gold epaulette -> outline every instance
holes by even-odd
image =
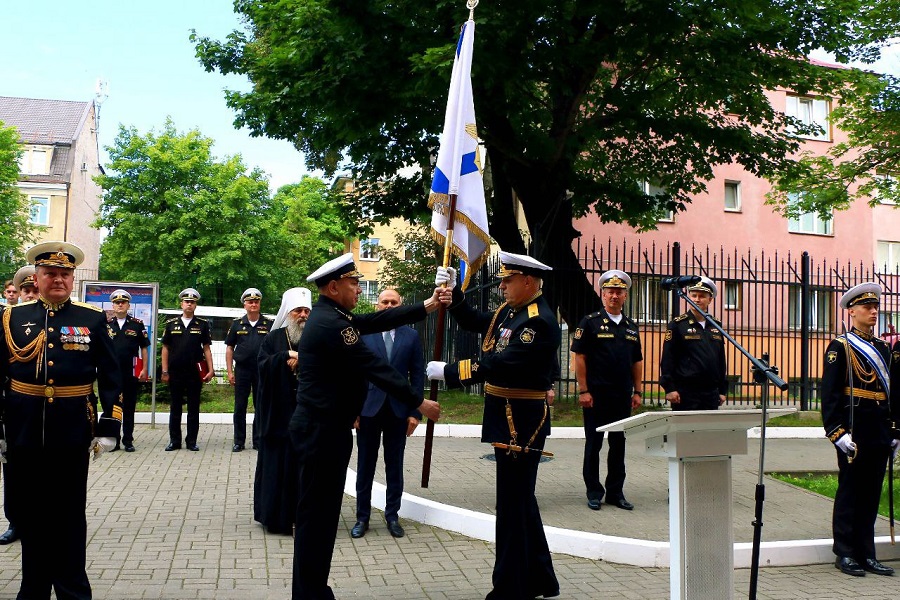
[[[173,317],[166,320],[165,323],[166,324],[172,323],[180,319],[180,317]]]
[[[195,319],[202,322],[208,322],[208,320],[202,317],[196,316],[193,318]]]
[[[537,317],[539,314],[539,307],[537,303],[531,303],[528,307],[528,317],[531,318]]]
[[[689,314],[689,312],[683,313],[685,314],[680,315],[673,320],[673,322],[678,322],[688,318]]]
[[[71,301],[72,305],[84,307],[89,308],[95,311],[100,312],[105,312],[103,309],[93,304],[73,300]]]

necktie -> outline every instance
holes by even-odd
[[[386,355],[389,361],[391,359],[393,340],[391,333],[391,331],[384,331],[384,342],[386,351]]]

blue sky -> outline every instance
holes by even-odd
[[[83,101],[93,100],[96,80],[101,77],[109,83],[109,94],[100,111],[100,149],[114,141],[119,124],[136,127],[140,133],[160,128],[169,114],[180,132],[195,128],[216,141],[214,151],[218,157],[240,153],[248,167],[258,167],[269,174],[272,189],[299,180],[306,171],[303,156],[287,142],[251,137],[247,131],[233,129],[234,112],[225,106],[223,88],[249,90],[249,83],[242,77],[224,77],[217,73],[206,73],[194,56],[194,49],[188,38],[192,27],[201,35],[221,39],[240,25],[230,0],[156,0],[152,2],[133,2],[125,0],[90,0],[86,2],[51,0],[43,2],[5,2],[2,11],[3,34],[0,38],[0,95]]]

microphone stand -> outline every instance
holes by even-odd
[[[754,381],[761,384],[761,427],[760,448],[758,470],[758,480],[755,491],[755,517],[752,524],[754,528],[749,596],[750,600],[756,599],[759,564],[763,507],[765,495],[765,487],[763,480],[768,400],[768,386],[770,382],[782,391],[787,390],[788,384],[778,376],[778,368],[768,365],[768,355],[764,354],[762,360],[756,358],[740,344],[692,300],[684,292],[683,288],[676,288],[674,292],[699,314],[703,316],[707,323],[722,334],[734,347],[750,361],[754,375]]]

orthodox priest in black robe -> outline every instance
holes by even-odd
[[[259,399],[255,401],[255,422],[260,438],[254,485],[254,519],[274,534],[292,534],[297,502],[297,463],[288,433],[288,425],[296,406],[297,380],[297,347],[311,307],[311,292],[304,288],[292,288],[283,295],[281,307],[271,330],[263,342],[258,355],[259,378],[260,382]]]

